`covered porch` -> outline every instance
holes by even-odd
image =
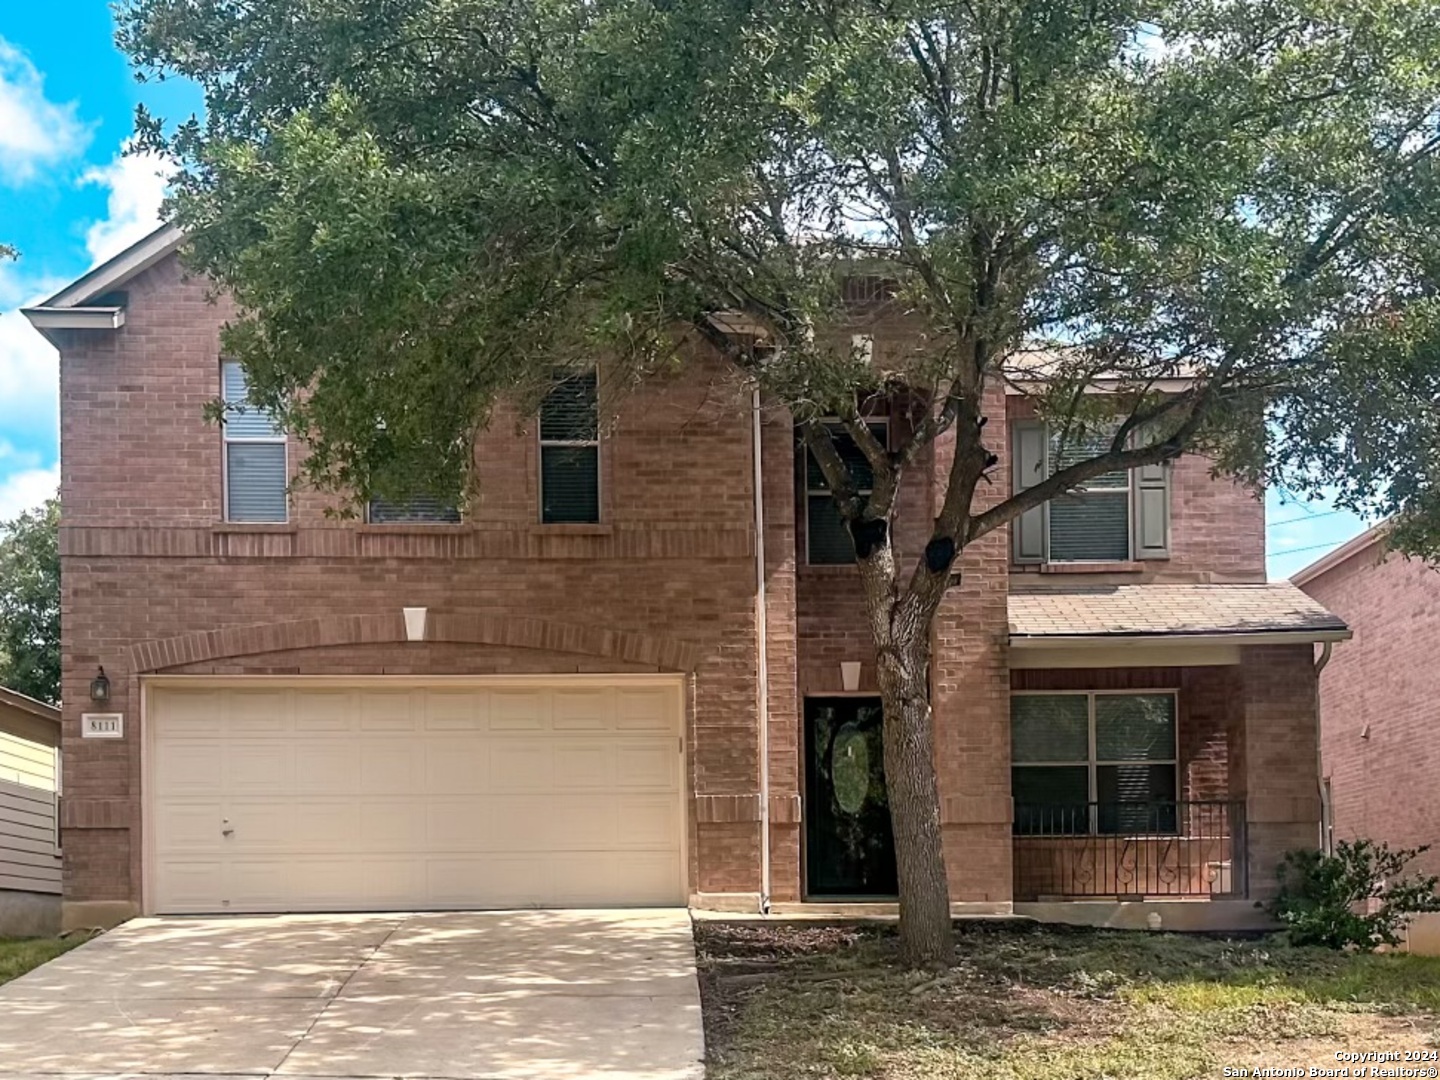
[[[1011,777],[1013,902],[1018,906],[1106,900],[1120,905],[1161,901],[1254,901],[1274,893],[1277,863],[1285,851],[1318,843],[1322,815],[1316,698],[1317,670],[1332,644],[1349,636],[1343,624],[1298,590],[1282,585],[1109,585],[1015,593],[1010,596]]]

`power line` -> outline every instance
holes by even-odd
[[[1317,520],[1346,512],[1342,510],[1337,509],[1324,512],[1306,515],[1267,523],[1266,528],[1273,528],[1286,525]]]
[[[1325,548],[1337,548],[1348,541],[1343,540],[1338,541],[1334,541],[1302,547],[1269,552],[1267,557],[1270,558],[1318,550]]]

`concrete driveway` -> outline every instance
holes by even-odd
[[[688,913],[668,910],[146,919],[133,921],[0,989],[0,1080],[39,1076],[110,1077],[138,1074],[196,1077],[433,1077],[447,1080],[585,1078],[604,1080],[690,1080],[703,1076],[703,1035]]]

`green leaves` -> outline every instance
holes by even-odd
[[[59,501],[53,498],[39,508],[0,524],[0,685],[43,701],[54,703],[59,701],[61,664],[60,629],[60,577],[58,551]]]
[[[1397,946],[1403,942],[1400,934],[1411,915],[1440,910],[1440,877],[1406,873],[1406,868],[1416,857],[1430,849],[1427,845],[1412,849],[1391,849],[1387,844],[1361,839],[1338,842],[1333,856],[1309,849],[1287,852],[1279,867],[1280,891],[1266,908],[1284,927],[1292,945],[1317,945],[1334,949],[1372,949],[1381,945]]]
[[[722,348],[804,416],[833,411],[893,380],[925,399],[976,402],[1018,349],[1047,348],[1046,377],[1025,383],[1043,415],[1073,416],[1101,374],[1120,392],[1109,400],[1147,415],[1160,407],[1156,379],[1199,378],[1165,425],[1240,476],[1314,492],[1343,472],[1343,499],[1358,510],[1440,520],[1433,441],[1434,289],[1440,219],[1440,0],[1102,0],[954,5],[915,0],[798,0],[673,3],[656,0],[130,0],[121,10],[121,42],[145,69],[186,73],[206,87],[208,114],[165,140],[186,165],[171,209],[192,234],[194,263],[237,296],[245,312],[225,337],[262,399],[312,442],[311,480],[361,491],[397,466],[451,492],[467,465],[463,444],[503,397],[536,401],[551,370],[601,356],[630,376],[673,361],[697,335]],[[884,371],[852,362],[847,325],[867,317],[842,302],[844,277],[879,273],[895,283],[891,311],[925,328],[885,352]],[[717,312],[738,312],[786,350],[764,366],[712,329]],[[1267,451],[1255,428],[1264,414],[1279,438]],[[140,116],[142,136],[161,142],[164,125]]]

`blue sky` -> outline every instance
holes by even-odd
[[[48,0],[44,4],[0,3],[0,239],[21,249],[21,262],[0,265],[0,522],[41,501],[54,490],[58,477],[56,355],[14,310],[48,294],[152,230],[164,187],[157,161],[122,156],[137,102],[173,122],[201,108],[196,88],[181,82],[139,84],[113,42],[113,20],[106,0]],[[1271,577],[1285,577],[1362,530],[1365,524],[1324,504],[1287,504],[1278,492],[1266,498]]]
[[[21,250],[20,262],[0,264],[0,521],[42,500],[54,489],[57,477],[56,354],[14,309],[45,296],[154,228],[163,187],[155,161],[121,156],[137,102],[168,118],[182,118],[200,108],[200,96],[193,86],[177,82],[141,85],[135,81],[122,54],[114,47],[112,17],[106,0],[47,0],[43,3],[0,2],[0,240]]]

